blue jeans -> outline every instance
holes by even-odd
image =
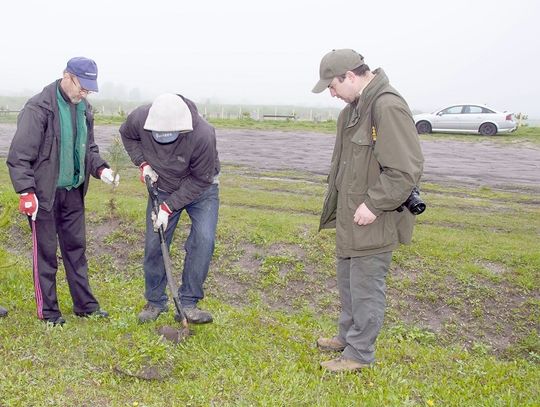
[[[219,198],[219,189],[217,184],[213,184],[194,201],[182,208],[173,212],[169,217],[167,229],[165,231],[165,239],[169,248],[182,211],[186,210],[191,220],[191,229],[184,246],[186,252],[182,277],[182,283],[179,289],[179,295],[182,306],[186,308],[195,307],[198,301],[204,298],[203,285],[207,276],[211,259],[214,251],[215,235],[218,218]],[[160,244],[159,233],[154,232],[151,216],[152,210],[152,203],[149,198],[146,214],[146,227],[144,264],[145,286],[145,297],[149,303],[162,309],[166,308],[168,298],[166,292],[167,279]],[[170,194],[159,189],[159,203],[163,202]]]

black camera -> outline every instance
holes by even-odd
[[[418,215],[424,212],[426,208],[426,204],[420,197],[420,192],[418,188],[414,187],[411,193],[407,199],[397,210],[399,212],[403,211],[404,207],[408,209],[413,215]]]

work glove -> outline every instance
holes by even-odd
[[[22,213],[32,217],[32,220],[35,221],[37,216],[38,208],[38,200],[36,195],[32,192],[27,192],[29,193],[24,193],[20,194],[19,211]]]
[[[139,167],[140,171],[140,179],[142,183],[146,183],[145,181],[145,177],[146,175],[150,176],[152,183],[153,183],[157,182],[158,176],[158,175],[147,162],[143,162]]]
[[[163,226],[163,230],[166,230],[168,223],[168,219],[172,212],[168,205],[164,202],[160,205],[159,213],[158,211],[157,218],[155,212],[152,212],[152,217],[154,232],[158,232],[160,227]]]
[[[100,179],[105,183],[110,185],[114,185],[115,187],[119,185],[119,178],[120,178],[119,174],[114,175],[116,174],[109,168],[103,168],[99,173]]]

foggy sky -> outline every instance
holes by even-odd
[[[230,1],[169,1],[165,0],[120,2],[97,0],[89,2],[26,0],[3,2],[1,13],[0,36],[0,94],[33,94],[60,76],[68,59],[74,56],[85,56],[95,59],[99,68],[99,83],[104,92],[114,89],[148,100],[163,92],[177,92],[199,102],[210,100],[217,103],[269,104],[342,107],[344,102],[331,98],[328,92],[312,95],[311,90],[318,79],[319,61],[324,54],[334,48],[352,48],[364,55],[366,63],[373,69],[382,67],[395,87],[404,95],[413,110],[428,111],[459,102],[485,103],[496,109],[527,113],[530,118],[540,118],[540,68],[538,46],[540,35],[540,2],[533,0],[502,1],[498,0],[408,1],[312,0]]]

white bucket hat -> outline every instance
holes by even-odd
[[[150,108],[146,121],[143,128],[152,132],[173,133],[181,133],[193,131],[192,118],[191,112],[183,99],[179,95],[168,93],[159,96],[154,100]]]

